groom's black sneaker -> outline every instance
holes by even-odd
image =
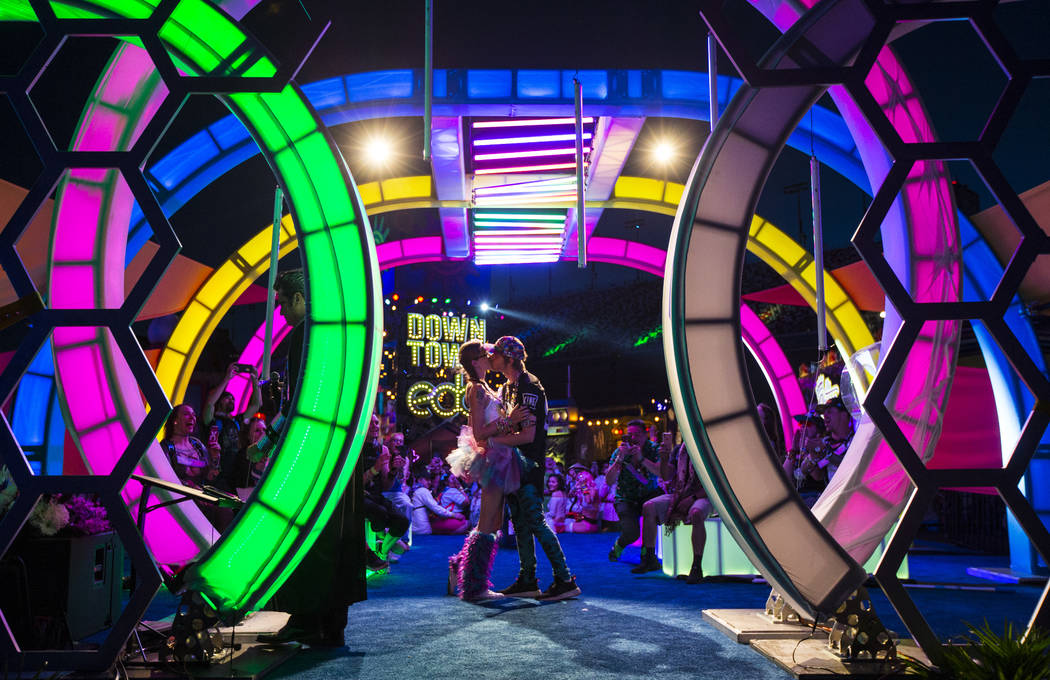
[[[550,587],[535,599],[546,601],[556,601],[575,597],[581,594],[581,590],[576,584],[575,577],[571,577],[569,581],[562,581],[556,578]]]
[[[514,583],[510,586],[500,591],[505,597],[517,597],[530,598],[540,596],[541,592],[536,578],[525,578],[519,575]]]

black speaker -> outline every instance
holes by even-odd
[[[79,537],[46,537],[26,538],[16,541],[5,561],[24,577],[26,597],[22,600],[15,589],[23,586],[20,578],[0,583],[0,602],[13,604],[15,609],[29,613],[32,641],[15,634],[22,648],[63,648],[71,641],[83,640],[112,626],[121,613],[121,592],[124,562],[123,549],[115,532],[108,533]],[[56,630],[62,630],[69,635],[58,634]]]

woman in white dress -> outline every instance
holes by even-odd
[[[453,473],[470,484],[476,482],[482,487],[478,527],[468,535],[460,552],[450,558],[449,593],[456,589],[463,600],[477,601],[501,596],[492,591],[489,577],[497,549],[495,532],[501,527],[505,495],[519,489],[521,467],[516,449],[497,443],[495,435],[506,433],[513,423],[512,418],[503,413],[498,398],[485,381],[485,376],[491,368],[487,351],[481,341],[473,340],[462,345],[459,354],[460,364],[469,381],[465,394],[469,423],[461,429],[457,447],[446,459]]]

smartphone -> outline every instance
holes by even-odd
[[[252,367],[251,365],[242,363],[238,363],[234,365],[234,371],[238,373],[249,373]]]

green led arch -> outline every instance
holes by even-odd
[[[287,195],[298,238],[309,291],[324,291],[309,297],[303,377],[271,470],[227,532],[186,571],[186,584],[204,595],[229,619],[264,604],[289,575],[313,543],[350,478],[365,435],[377,387],[381,337],[378,269],[366,213],[349,171],[310,104],[297,86],[291,83],[278,92],[265,94],[233,94],[220,98],[248,129]],[[181,0],[158,34],[180,70],[192,75],[227,75],[237,69],[245,76],[272,75],[272,62],[230,18],[202,0]],[[53,1],[57,15],[87,18],[140,18],[151,11],[154,4],[122,0],[85,1],[66,5]]]

